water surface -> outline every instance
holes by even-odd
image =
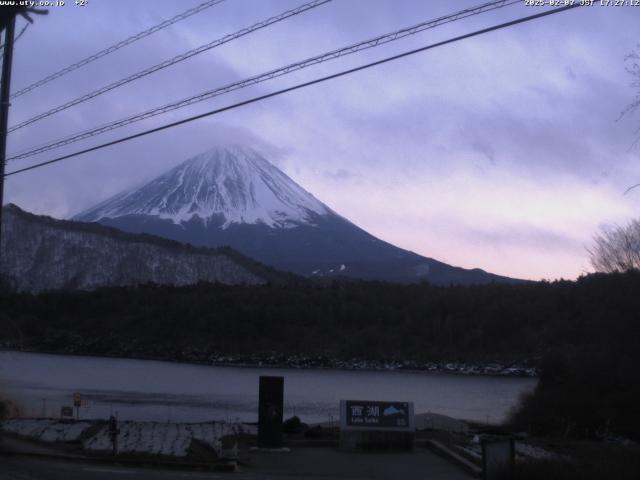
[[[452,375],[437,373],[397,371],[360,371],[225,367],[204,366],[155,361],[10,352],[0,352],[0,392],[18,402],[25,416],[59,416],[61,406],[72,405],[72,393],[80,392],[84,401],[79,413],[81,418],[104,418],[113,413],[123,420],[181,421],[192,422],[215,420],[230,420],[257,421],[258,379],[260,375],[280,375],[285,377],[285,417],[296,414],[306,422],[320,422],[338,418],[339,399],[414,401],[416,413],[432,412],[464,419],[495,423],[503,420],[522,394],[534,389],[537,379],[526,378]]]

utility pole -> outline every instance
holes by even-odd
[[[7,140],[8,121],[10,101],[10,86],[13,50],[15,25],[15,14],[6,23],[5,31],[1,81],[0,90],[0,282],[3,270],[1,250],[2,244],[2,215],[4,194],[5,170],[5,164]]]

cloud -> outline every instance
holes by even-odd
[[[638,117],[615,120],[634,97],[623,59],[636,42],[640,8],[580,8],[471,39],[225,113],[8,179],[5,199],[40,213],[68,216],[163,171],[221,142],[247,142],[259,147],[279,167],[338,212],[382,238],[425,255],[459,265],[530,278],[575,277],[587,268],[584,246],[600,223],[621,222],[637,213],[640,195],[621,195],[626,188],[640,180],[637,152],[629,151]],[[11,134],[8,149],[12,152],[166,103],[332,49],[472,5],[474,1],[414,0],[353,0],[329,4],[250,35]],[[98,87],[302,3],[292,0],[240,0],[225,2],[136,43],[12,102],[11,124]],[[38,19],[16,46],[13,84],[16,89],[188,8],[186,3],[113,0],[79,8],[55,8],[49,17]],[[320,65],[149,120],[25,161],[10,163],[8,170],[129,134],[467,32],[531,13],[527,7],[514,6],[449,24],[394,43]]]
[[[325,177],[331,180],[340,182],[341,181],[349,181],[358,178],[358,175],[350,171],[343,168],[338,168],[338,169],[331,171],[328,170],[324,172]]]

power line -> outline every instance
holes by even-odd
[[[114,122],[108,123],[55,141],[32,149],[22,150],[23,153],[12,154],[9,160],[13,160],[25,158],[66,145],[161,114],[243,88],[317,64],[400,39],[440,25],[521,2],[517,0],[500,0],[490,2],[454,13],[386,34],[333,51],[326,53],[237,82],[206,92]]]
[[[23,35],[30,24],[28,23],[26,23],[22,28],[14,40],[14,44],[16,43],[19,38]],[[0,49],[4,49],[4,43],[0,45]]]
[[[188,59],[194,56],[279,22],[330,2],[331,0],[314,0],[310,2],[286,11],[250,26],[188,51],[141,71],[119,80],[89,93],[76,98],[68,102],[35,116],[9,128],[9,133],[52,115],[94,98],[126,84]]]
[[[18,34],[14,40],[14,44],[17,40],[21,39],[20,38],[25,32],[30,24],[28,23],[26,23],[22,28],[20,32]]]
[[[25,158],[70,144],[143,120],[206,100],[300,70],[321,63],[391,42],[448,23],[521,2],[520,0],[501,0],[490,2],[431,20],[385,34],[316,56],[236,82],[211,90],[156,108],[84,131],[20,153],[14,153],[7,160],[16,160]]]
[[[197,115],[112,141],[59,157],[6,173],[5,177],[21,173],[65,160],[74,157],[121,143],[210,116],[277,96],[293,91],[354,73],[435,48],[476,36],[540,18],[582,6],[579,4],[575,4],[549,10],[536,14],[489,27],[432,44],[346,70],[263,95]]]
[[[30,24],[31,23],[26,23],[22,28],[18,34],[13,41],[14,43],[18,41],[20,37],[24,34]],[[3,59],[4,55],[4,42],[0,47],[0,56],[0,60]]]
[[[632,190],[638,187],[640,187],[640,184],[636,184],[631,186],[624,191],[623,196],[630,192]]]
[[[30,24],[31,23],[26,23],[23,27],[19,33],[16,37],[14,41],[14,42],[16,41],[23,35]]]
[[[197,6],[187,10],[148,29],[131,36],[115,44],[64,68],[12,94],[11,100],[48,83],[54,80],[86,65],[94,61],[161,30],[165,28],[222,2],[226,0],[210,0]]]

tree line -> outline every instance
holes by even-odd
[[[83,291],[56,291],[36,295],[0,292],[0,340],[4,345],[34,350],[183,360],[190,351],[206,359],[207,355],[278,354],[398,361],[522,362],[536,361],[542,373],[537,391],[512,420],[526,429],[562,435],[593,437],[615,431],[633,437],[640,437],[640,348],[640,271],[621,273],[595,274],[568,281],[468,286],[399,285],[376,282],[334,282],[324,285],[301,282],[287,285],[239,286],[204,284],[182,287],[151,285]]]

